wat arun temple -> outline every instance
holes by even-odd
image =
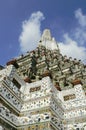
[[[29,51],[25,54],[12,59],[7,62],[5,67],[0,66],[0,130],[86,130],[86,65],[80,60],[74,59],[71,57],[63,56],[60,52],[58,44],[55,39],[51,35],[51,33],[49,29],[45,29],[41,37],[37,47],[33,50],[29,52]]]

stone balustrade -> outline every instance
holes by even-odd
[[[4,81],[7,85],[7,87],[8,87],[20,98],[21,97],[21,93],[17,86],[12,83],[14,82],[10,81],[7,77]]]
[[[63,111],[60,105],[60,104],[53,100],[52,100],[50,104],[50,106],[55,113],[57,113],[57,115],[60,116],[58,117],[62,119],[63,117]]]
[[[50,121],[51,120],[51,116],[50,113],[44,113],[42,114],[33,115],[31,116],[32,115],[27,115],[27,117],[18,117],[19,123],[19,125],[32,124],[41,122]]]
[[[62,129],[62,121],[56,117],[54,116],[53,115],[51,119],[52,123],[53,124],[57,127],[55,128],[59,128],[57,129],[60,130]]]
[[[50,106],[50,96],[48,97],[49,96],[42,98],[40,98],[40,97],[34,101],[35,100],[29,100],[27,105],[27,102],[23,104],[25,105],[22,106],[21,112],[22,111],[34,110],[34,108],[37,109],[41,109],[41,108]]]
[[[9,99],[12,106],[14,106],[19,112],[21,109],[21,102],[19,101],[18,100],[11,92],[10,94],[10,91],[5,88],[6,87],[1,86],[0,91],[1,96],[5,98],[5,101],[6,99],[9,103]]]
[[[25,117],[18,117],[9,111],[10,110],[4,107],[5,106],[0,106],[0,116],[13,123],[14,125],[19,126],[23,125],[32,124],[40,122],[50,121],[51,119],[51,114],[50,113],[46,113],[34,115],[32,116],[33,115],[28,115]]]
[[[82,106],[85,107],[86,107],[86,100],[84,99],[80,99],[82,100],[75,99],[77,100],[70,101],[72,102],[68,101],[64,102],[63,106],[64,110],[70,110],[77,107],[77,108]]]
[[[69,111],[64,113],[64,118],[66,119],[75,118],[86,117],[86,108],[81,108],[83,109],[78,109],[77,111],[77,109]]]
[[[4,118],[14,124],[14,125],[18,125],[18,120],[17,116],[10,112],[10,110],[6,108],[5,107],[0,105],[0,116]]]

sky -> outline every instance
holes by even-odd
[[[1,65],[5,66],[6,62],[18,56],[34,49],[38,46],[38,42],[44,29],[50,29],[53,38],[54,36],[60,48],[60,52],[64,55],[67,55],[67,57],[77,58],[78,60],[82,59],[82,62],[86,64],[86,0],[0,0],[0,65]]]

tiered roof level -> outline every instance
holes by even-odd
[[[52,38],[50,31],[51,30],[46,29],[44,31],[36,49],[32,51],[20,56],[15,59],[13,59],[8,62],[7,63],[5,67],[0,66],[0,126],[1,124],[0,129],[9,130],[85,130],[86,128],[86,65],[85,65],[79,60],[66,57],[68,56],[63,56],[60,52],[58,45],[54,38]]]
[[[33,82],[42,79],[43,75],[48,75],[48,74],[52,76],[52,80],[54,84],[58,84],[58,85],[61,89],[62,90],[70,88],[74,87],[73,86],[74,79],[79,81],[83,84],[83,88],[86,93],[86,65],[85,65],[80,61],[82,60],[72,59],[70,56],[69,59],[66,55],[64,56],[61,54],[59,49],[58,44],[55,40],[51,35],[50,30],[46,29],[45,29],[40,40],[38,44],[38,47],[34,50],[30,52],[26,52],[28,53],[26,55],[22,55],[16,59],[17,63],[18,63],[19,67],[17,70],[18,74],[24,79],[28,78],[28,81],[31,82]]]

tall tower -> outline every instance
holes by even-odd
[[[3,130],[85,130],[86,128],[86,65],[83,64],[80,60],[69,58],[68,57],[61,54],[57,43],[50,33],[50,30],[46,29],[45,28],[38,44],[38,47],[34,50],[18,57],[7,62],[6,66],[0,68],[0,129]]]

